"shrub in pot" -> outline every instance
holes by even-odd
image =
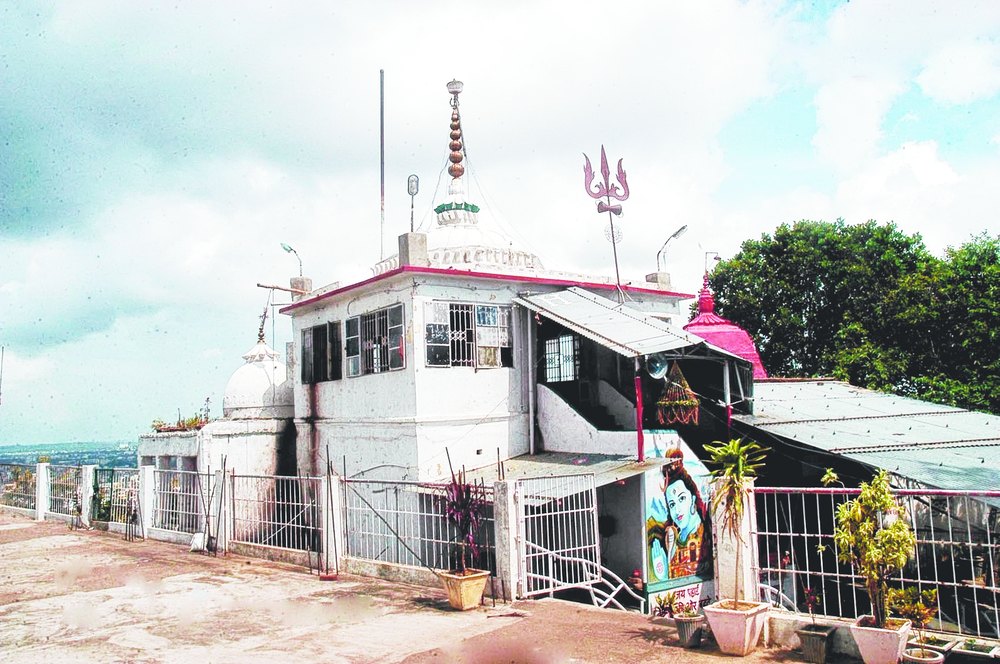
[[[819,598],[817,591],[810,587],[804,589],[804,597],[810,616],[811,622],[795,631],[800,639],[804,659],[813,664],[824,664],[827,658],[830,640],[836,628],[829,625],[816,624],[814,610],[818,606]]]
[[[913,626],[917,631],[917,639],[908,643],[903,656],[905,662],[936,664],[943,662],[945,656],[942,650],[926,646],[927,636],[923,631],[934,617],[937,607],[937,591],[932,589],[921,591],[915,587],[907,587],[902,589],[890,588],[888,600],[892,613],[910,621]]]
[[[705,621],[705,616],[699,614],[694,605],[690,605],[674,613],[675,624],[678,634],[679,644],[685,648],[691,648],[699,646],[701,642],[703,628]]]
[[[447,520],[456,528],[455,547],[457,554],[457,567],[448,571],[439,571],[438,576],[448,593],[449,602],[452,607],[461,610],[468,610],[479,606],[490,572],[467,567],[467,558],[477,556],[478,546],[476,535],[481,522],[485,501],[485,486],[467,482],[464,467],[457,475],[453,470],[450,483],[445,488],[444,509]]]
[[[905,512],[890,491],[887,471],[881,470],[867,483],[861,483],[860,495],[837,506],[834,536],[841,562],[850,562],[856,573],[862,577],[872,608],[872,615],[859,617],[851,630],[865,664],[894,664],[901,658],[910,628],[910,621],[888,617],[888,579],[904,567],[914,550],[916,539],[908,524]]]
[[[747,486],[763,465],[766,451],[755,442],[733,439],[725,443],[719,442],[704,445],[711,457],[710,462],[716,467],[712,472],[714,479],[713,512],[721,530],[736,541],[736,571],[732,599],[722,599],[704,608],[704,612],[720,650],[725,653],[743,656],[755,649],[767,617],[768,603],[743,600],[745,589],[740,587],[740,558],[744,542],[740,531],[749,495]]]

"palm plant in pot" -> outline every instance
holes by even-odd
[[[704,612],[721,652],[743,656],[754,650],[767,618],[768,603],[743,600],[745,589],[741,587],[742,568],[740,562],[744,542],[741,531],[749,497],[749,483],[764,464],[766,450],[753,441],[733,439],[725,443],[706,444],[705,449],[716,467],[712,472],[714,479],[712,504],[714,517],[720,527],[720,534],[728,536],[730,542],[735,544],[735,575],[732,598],[720,600],[704,608]]]
[[[479,548],[476,538],[482,519],[483,510],[486,503],[484,485],[467,482],[464,467],[457,474],[452,470],[451,481],[445,486],[444,509],[447,520],[455,529],[456,567],[450,570],[437,572],[447,592],[450,605],[458,610],[468,610],[479,606],[490,571],[468,568],[468,560],[477,556]]]
[[[861,484],[859,495],[837,506],[834,536],[840,561],[852,564],[854,571],[862,577],[872,608],[872,615],[860,616],[850,629],[865,664],[895,664],[902,655],[911,624],[908,620],[888,618],[888,579],[905,566],[915,547],[915,537],[907,522],[905,511],[890,492],[887,471],[881,470],[869,482]]]

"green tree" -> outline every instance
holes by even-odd
[[[835,376],[857,385],[974,409],[1000,412],[1000,237],[977,236],[957,248],[950,248],[942,260],[929,254],[918,235],[906,235],[893,224],[865,223],[851,226],[840,220],[833,222],[801,221],[780,226],[773,234],[744,242],[738,255],[720,263],[710,278],[720,314],[741,324],[755,337],[764,364],[772,374],[790,376]]]

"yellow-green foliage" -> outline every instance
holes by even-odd
[[[868,483],[862,483],[859,497],[838,505],[834,536],[841,562],[851,562],[857,573],[864,577],[866,589],[871,601],[876,627],[884,627],[888,612],[887,595],[888,591],[887,580],[895,573],[904,567],[914,550],[916,539],[908,524],[905,511],[890,492],[887,472],[883,469]]]

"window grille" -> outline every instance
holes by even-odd
[[[425,332],[426,366],[465,366],[479,368],[493,368],[514,366],[510,330],[511,310],[508,306],[461,304],[442,302],[430,302],[425,305]]]
[[[579,338],[574,335],[562,335],[556,338],[545,340],[545,383],[577,380],[579,373]]]
[[[399,304],[351,318],[346,321],[346,352],[348,360],[348,375],[352,377],[367,374],[403,369],[405,365],[405,347],[403,305]]]

